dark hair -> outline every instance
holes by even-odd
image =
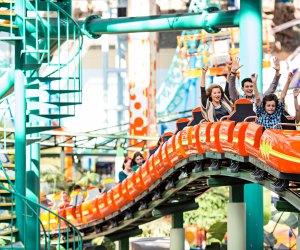
[[[264,97],[262,103],[263,103],[263,107],[265,108],[266,102],[269,101],[275,101],[276,109],[278,105],[278,97],[274,94],[270,94],[265,96]]]
[[[76,184],[73,186],[73,190],[80,189],[82,189],[80,185]]]
[[[131,163],[131,167],[133,167],[133,166],[138,164],[136,162],[135,159],[140,156],[141,157],[144,159],[144,158],[141,152],[138,151],[134,153]]]
[[[129,160],[133,160],[131,158],[127,156],[128,157],[125,157],[122,167],[123,171],[125,169],[124,164],[128,162]]]
[[[216,88],[219,88],[221,92],[221,98],[224,98],[224,94],[225,96],[223,88],[219,85],[217,84],[212,84],[206,91],[206,93],[210,100],[211,101],[212,90]]]
[[[244,87],[245,82],[251,82],[252,84],[252,79],[250,78],[244,78],[241,83],[243,89]]]

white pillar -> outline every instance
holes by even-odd
[[[228,241],[228,245],[227,249],[229,250],[246,249],[246,207],[245,203],[228,203],[228,217],[227,221],[228,221],[227,225]]]
[[[173,228],[171,229],[170,240],[170,250],[184,250],[185,244],[185,232],[184,228]]]

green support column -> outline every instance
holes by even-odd
[[[260,91],[262,91],[262,5],[261,0],[255,0],[251,1],[247,0],[240,0],[240,52],[241,64],[244,65],[241,69],[241,79],[248,77],[253,73],[258,73],[258,86]],[[263,250],[263,194],[262,187],[256,184],[246,184],[245,189],[246,215],[246,221],[247,225],[246,229],[247,245],[246,250]]]
[[[258,85],[259,91],[262,91],[262,55],[263,51],[262,44],[262,7],[261,0],[255,0],[251,1],[247,0],[241,0],[240,5],[240,53],[241,65],[244,65],[241,69],[241,79],[248,77],[253,73],[258,73]]]
[[[131,249],[129,247],[129,238],[123,238],[125,239],[121,239],[119,242],[119,250],[127,250]]]
[[[246,249],[246,209],[244,201],[244,185],[230,186],[230,194],[228,208],[228,221],[227,225],[228,241],[228,245],[227,247],[229,250],[234,249]]]
[[[26,170],[27,183],[26,194],[27,198],[34,201],[38,203],[40,202],[39,198],[40,188],[40,145],[36,143],[27,146],[27,154],[28,158],[27,159]],[[33,207],[33,211],[28,209],[28,218],[26,222],[26,227],[31,229],[26,233],[26,249],[40,249],[40,233],[39,216],[40,210],[39,212],[39,207]]]
[[[183,226],[183,212],[177,212],[172,215],[172,225],[170,237],[170,250],[184,250],[185,236],[185,232]]]
[[[17,191],[21,195],[25,196],[26,184],[26,129],[25,125],[26,123],[26,119],[25,114],[26,114],[25,91],[24,82],[25,78],[21,70],[15,70],[15,104],[16,108],[15,115],[15,155],[18,157],[15,157],[15,183]],[[15,201],[16,205],[15,207],[16,215],[16,225],[19,230],[18,237],[20,241],[25,242],[26,227],[25,226],[26,215],[25,204],[23,200],[17,196]]]

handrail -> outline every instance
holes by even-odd
[[[222,117],[220,117],[222,118],[218,121],[229,120],[229,117],[231,116],[227,115]]]
[[[63,220],[62,221],[64,222],[72,227],[73,233],[74,239],[75,237],[75,231],[76,233],[78,238],[77,242],[78,240],[79,247],[76,249],[82,250],[82,237],[80,232],[74,225],[64,218],[58,214],[55,213],[46,207],[34,201],[29,199],[18,193],[14,185],[7,174],[5,169],[1,163],[0,166],[0,170],[2,170],[9,184],[12,188],[14,191],[0,184],[0,188],[9,192],[14,195],[19,197],[27,202],[31,202],[34,206],[37,206],[42,209],[59,218],[59,221]],[[34,208],[27,204],[30,209],[39,219],[39,221],[42,226],[44,234],[46,235],[46,231],[39,217],[39,216],[34,209]],[[68,235],[69,228],[68,226],[67,229],[67,233]],[[45,237],[45,241],[46,243],[46,239]],[[50,250],[50,246],[48,249]],[[68,241],[67,244],[68,246]],[[60,222],[59,223],[60,226]]]
[[[279,124],[275,124],[273,127],[273,129],[275,129],[279,126],[294,126],[295,127],[300,126],[300,124],[286,123],[277,123]]]
[[[254,119],[254,122],[257,122],[258,118],[257,116],[249,116],[245,118],[244,121],[245,122],[246,122],[250,119]]]
[[[25,0],[26,2],[26,6],[29,6],[35,13],[41,24],[42,29],[44,34],[44,37],[47,37],[47,33],[46,28],[44,24],[43,20],[36,9],[31,3],[29,0]],[[40,60],[39,59],[38,63],[42,63],[42,62],[44,59],[46,52],[43,52],[43,53]],[[35,70],[34,69],[31,73],[31,76],[37,71]],[[47,47],[47,44],[45,42],[44,47],[44,51]],[[25,19],[24,22],[26,21]]]
[[[73,61],[80,53],[82,49],[83,43],[83,34],[81,29],[77,22],[63,9],[54,3],[49,0],[46,0],[47,3],[51,5],[59,11],[61,12],[70,19],[73,24],[77,27],[78,34],[79,46],[78,50],[74,55],[68,62],[63,64],[55,70],[50,73],[44,77],[48,77],[51,75],[55,73]]]
[[[15,192],[16,190],[15,186],[12,182],[7,174],[5,169],[2,164],[1,162],[0,167],[0,169],[4,174],[9,184],[12,188]],[[44,234],[46,235],[46,231],[44,226],[41,221],[38,214],[36,212],[31,206],[29,206],[30,210],[36,215],[38,219],[40,224],[41,224]],[[7,190],[4,186],[0,184],[0,188],[4,189],[4,190],[8,191],[12,194],[13,193],[9,191],[10,189]],[[46,243],[46,239],[45,237],[45,241]]]

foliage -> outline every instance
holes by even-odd
[[[138,237],[169,237],[170,235],[171,223],[164,217],[151,222],[145,224],[140,226],[140,227],[143,231],[143,233]]]
[[[116,248],[115,243],[113,242],[108,238],[104,236],[99,237],[95,238],[92,240],[92,244],[104,246],[107,250],[115,250]]]
[[[3,240],[1,236],[0,241],[0,246],[5,246],[6,245],[6,241],[4,239]]]
[[[268,224],[270,219],[271,219],[272,214],[271,209],[271,191],[265,188],[263,188],[263,196],[264,212],[264,225],[266,225]]]
[[[48,164],[44,164],[41,166],[40,175],[41,176],[40,179],[41,183],[47,183],[50,188],[50,189],[48,192],[56,193],[54,192],[65,190],[66,186],[65,188],[66,183],[64,181],[64,175],[59,167],[54,165]]]
[[[211,226],[207,231],[208,235],[208,242],[212,242],[216,240],[219,242],[222,242],[227,231],[227,222],[217,222],[212,225]]]
[[[227,221],[227,206],[229,198],[229,194],[228,187],[217,187],[210,190],[196,199],[196,203],[197,201],[200,207],[196,210],[190,211],[184,213],[184,220],[185,224],[198,225],[207,229],[212,225],[217,222]]]

